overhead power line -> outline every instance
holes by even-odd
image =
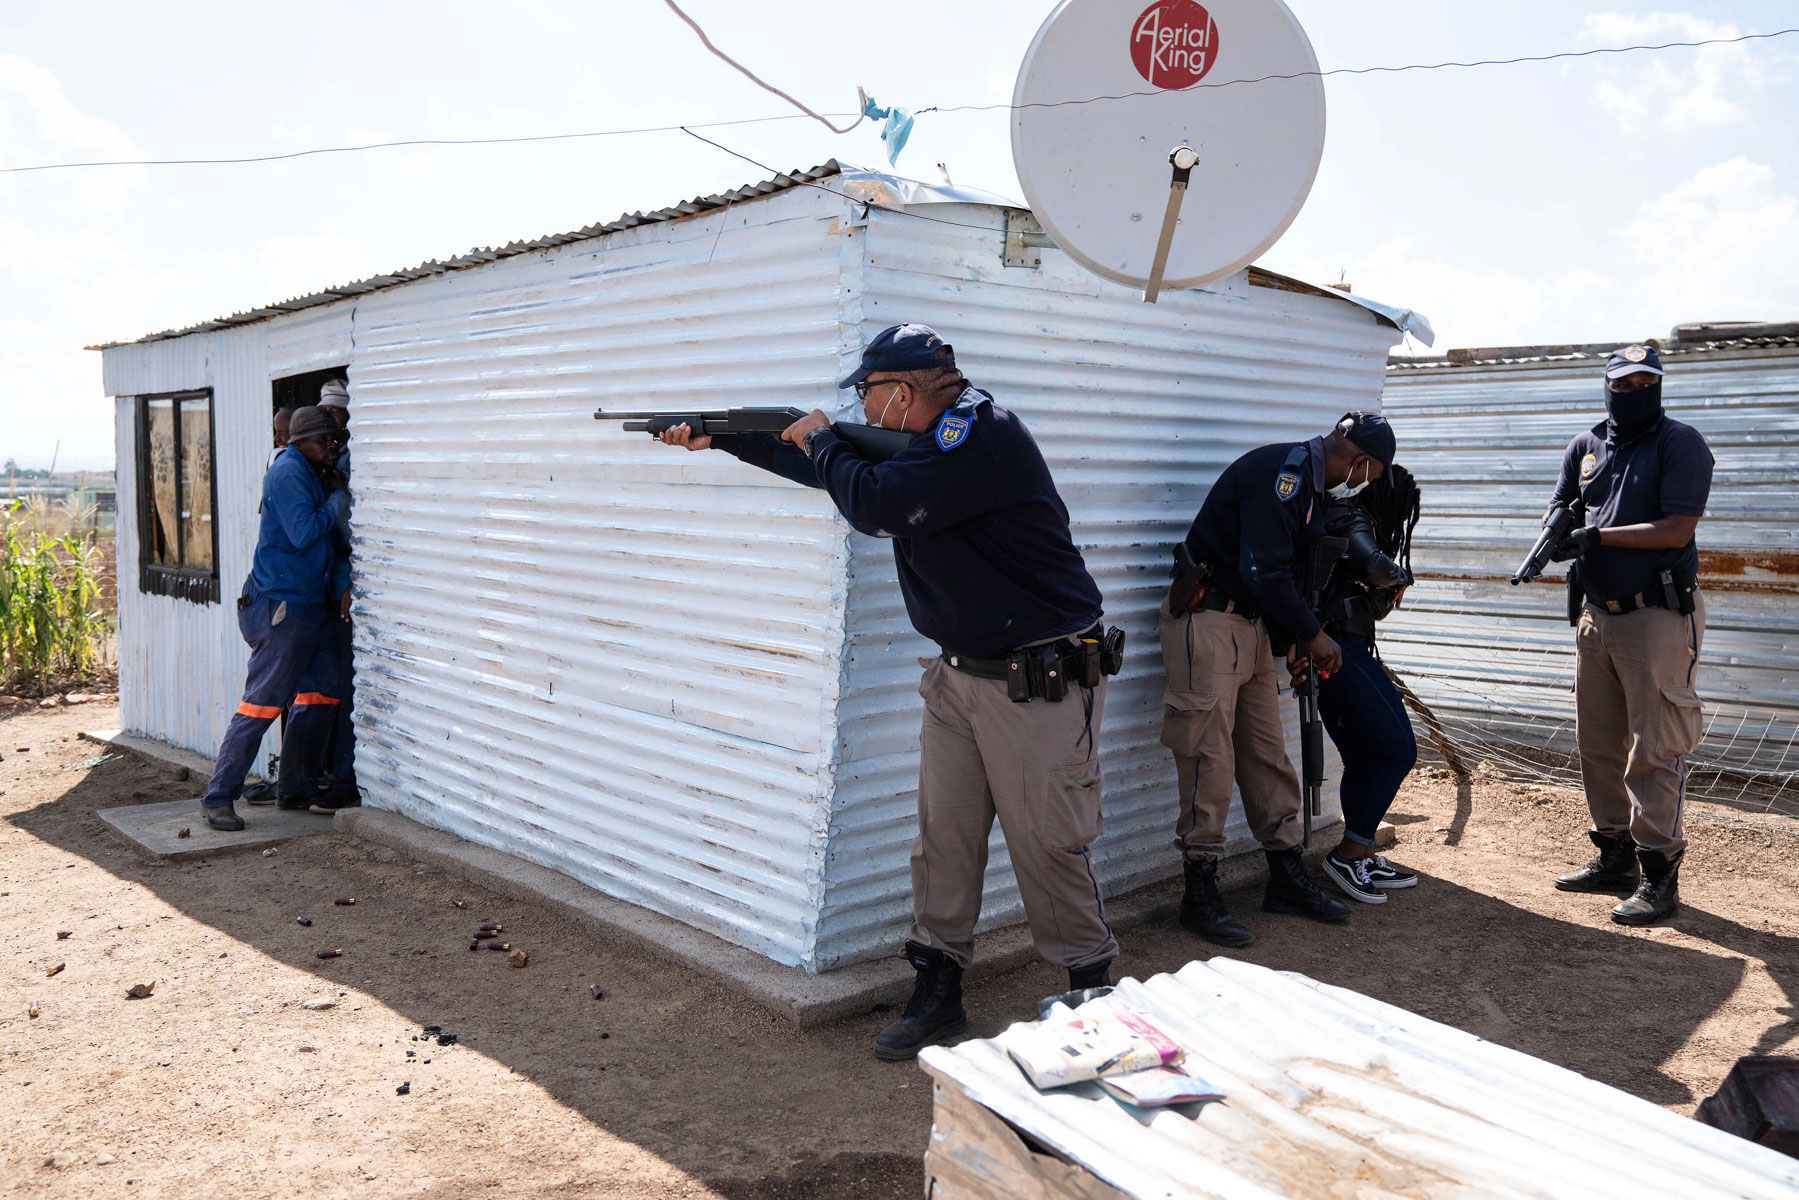
[[[860,122],[860,114],[842,113],[820,114],[759,79],[706,41],[707,47],[756,82],[800,109],[799,113],[711,122],[690,122],[657,126],[550,134],[479,138],[425,138],[316,148],[291,152],[248,156],[63,162],[0,168],[0,174],[124,166],[232,165],[283,161],[313,156],[411,147],[503,145],[675,132],[816,118],[835,132],[846,132]],[[1692,41],[1633,45],[1499,59],[1344,68],[1198,83],[1182,91],[1249,85],[1300,78],[1466,69],[1541,63],[1569,59],[1747,43],[1799,34],[1799,27],[1768,32]],[[1149,90],[1015,105],[1008,103],[932,106],[915,110],[916,115],[995,111],[1087,104],[1169,94],[1169,89]],[[858,120],[840,130],[826,118],[856,116]],[[665,0],[686,20],[671,0]]]
[[[783,99],[807,116],[818,121],[834,133],[846,134],[862,122],[864,114],[858,113],[855,121],[841,128],[787,93],[763,80],[750,70],[715,46],[701,26],[672,0],[664,0],[668,7],[693,30],[707,50],[765,90]]]

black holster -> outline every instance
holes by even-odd
[[[1585,597],[1584,589],[1579,580],[1579,563],[1571,561],[1567,577],[1567,614],[1569,626],[1577,626]]]

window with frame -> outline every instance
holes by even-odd
[[[219,602],[213,413],[210,389],[137,397],[137,488],[140,541],[140,591],[206,604]]]

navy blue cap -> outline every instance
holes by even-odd
[[[942,366],[955,367],[953,348],[931,328],[922,324],[908,323],[884,329],[864,349],[857,369],[838,383],[840,389],[850,388],[866,379],[871,373],[912,371]]]
[[[1661,377],[1665,373],[1655,347],[1641,344],[1633,344],[1621,347],[1613,352],[1607,364],[1605,375],[1608,381],[1639,372],[1648,372]]]
[[[1392,466],[1396,452],[1396,440],[1390,424],[1380,413],[1367,411],[1353,411],[1346,414],[1336,425],[1336,430],[1363,451],[1373,457],[1385,467]]]

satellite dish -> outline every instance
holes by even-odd
[[[1325,129],[1324,89],[1313,50],[1300,24],[1281,0],[1150,0],[1063,0],[1038,31],[1020,69],[1013,100],[1012,142],[1016,171],[1028,203],[1047,233],[1076,261],[1105,278],[1144,290],[1149,303],[1162,288],[1193,288],[1229,275],[1248,265],[1277,241],[1301,210],[1321,161]]]

